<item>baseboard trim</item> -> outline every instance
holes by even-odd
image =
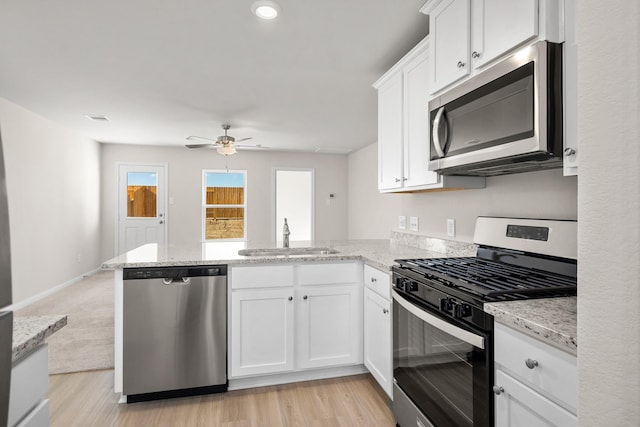
[[[16,311],[26,307],[38,301],[56,293],[67,287],[72,285],[96,273],[101,270],[100,266],[81,275],[71,279],[61,284],[30,297],[24,300],[9,306],[3,309],[9,311]]]
[[[243,378],[229,379],[229,390],[238,390],[242,389],[275,385],[331,378],[361,374],[369,372],[365,366],[363,364],[333,368],[318,369],[303,371],[266,375]]]

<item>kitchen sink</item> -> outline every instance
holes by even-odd
[[[250,249],[243,249],[238,251],[238,254],[244,256],[301,256],[324,255],[336,254],[340,252],[332,248],[316,247],[302,247],[300,248],[272,248]]]

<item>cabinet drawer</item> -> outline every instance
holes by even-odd
[[[299,265],[298,282],[301,285],[316,285],[337,284],[356,283],[360,281],[359,268],[361,264],[353,262],[348,263],[338,263],[326,264],[324,263]]]
[[[528,385],[548,396],[562,402],[575,412],[577,407],[577,361],[575,356],[551,346],[525,334],[503,325],[496,323],[495,328],[495,363]],[[530,368],[526,365],[528,360],[532,363],[537,362],[537,366]]]
[[[389,300],[391,299],[391,290],[390,275],[387,273],[376,269],[370,266],[366,265],[364,267],[364,283],[366,287],[371,289],[379,295]]]
[[[274,287],[286,287],[293,286],[294,282],[294,269],[293,265],[279,265],[267,266],[262,265],[258,266],[231,267],[230,271],[231,289],[259,288]]]
[[[30,354],[16,363],[13,367],[11,373],[11,387],[9,407],[8,425],[13,426],[19,421],[28,413],[46,399],[48,388],[48,349],[46,344],[43,344]]]

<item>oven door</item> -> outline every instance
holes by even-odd
[[[393,362],[394,384],[403,392],[400,397],[407,396],[415,407],[436,427],[478,426],[487,427],[491,425],[492,396],[490,390],[492,370],[491,365],[492,344],[490,334],[454,324],[454,320],[442,317],[434,310],[421,306],[409,295],[393,290]],[[406,427],[417,425],[415,416],[407,415],[405,409],[394,410],[399,426]],[[407,408],[407,403],[398,402],[398,408]]]

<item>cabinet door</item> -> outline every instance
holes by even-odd
[[[538,36],[538,0],[474,0],[472,7],[472,59],[474,68],[478,68],[506,52],[528,40]]]
[[[428,78],[429,69],[428,58],[428,53],[424,52],[409,62],[403,70],[404,90],[404,127],[405,131],[404,138],[404,186],[408,187],[425,185],[438,183],[438,174],[427,169],[430,155],[430,128],[428,104],[429,99]]]
[[[391,307],[391,302],[377,295],[372,289],[366,288],[364,292],[364,364],[386,393],[392,398],[392,357],[391,330],[392,326]]]
[[[304,369],[362,363],[362,300],[361,285],[355,284],[348,285],[334,285],[310,286],[301,288],[298,298],[300,314],[298,339],[300,355],[300,367]]]
[[[378,173],[379,177],[378,186],[380,190],[400,188],[403,184],[402,179],[403,175],[402,166],[402,144],[403,140],[402,127],[403,123],[402,114],[403,105],[402,94],[402,72],[393,76],[378,89]]]
[[[548,427],[552,426],[563,427],[570,427],[578,425],[576,416],[531,389],[500,370],[496,370],[495,381],[497,387],[501,387],[503,391],[495,397],[495,427]]]
[[[430,93],[434,93],[469,74],[470,18],[470,0],[443,0],[430,12],[431,53],[429,61],[430,65],[430,80],[429,89]]]
[[[293,316],[293,288],[283,288],[281,289],[233,291],[232,295],[231,344],[231,377],[290,371],[294,369]]]

